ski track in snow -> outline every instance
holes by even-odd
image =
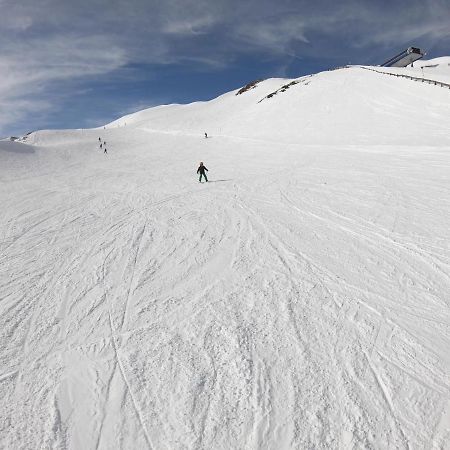
[[[221,135],[201,142],[196,135],[132,129],[77,132],[68,141],[40,143],[38,159],[11,166],[1,185],[0,198],[5,206],[0,216],[0,448],[9,448],[285,449],[290,448],[449,448],[450,388],[450,347],[449,146],[437,147],[303,146]],[[204,159],[212,182],[199,185],[194,172],[197,160]],[[99,132],[110,143],[108,157],[96,152],[95,143]]]

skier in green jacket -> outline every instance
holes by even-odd
[[[208,182],[208,180],[205,171],[209,171],[208,170],[203,164],[203,162],[200,162],[200,164],[197,170],[197,174],[200,174],[199,178],[199,182],[203,181],[202,180],[202,176],[204,177],[206,182]]]

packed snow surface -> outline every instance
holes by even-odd
[[[251,449],[450,448],[450,132],[450,90],[353,67],[293,80],[271,79],[260,83],[242,94],[228,93],[210,102],[158,107],[131,115],[96,130],[40,131],[21,142],[0,142],[0,449]],[[200,160],[208,167],[209,183],[199,183],[195,172]],[[108,155],[99,149],[98,137],[107,143]]]

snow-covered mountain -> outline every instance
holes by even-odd
[[[374,133],[378,144],[390,144],[394,136],[397,143],[410,144],[413,128],[416,132],[414,138],[425,144],[434,139],[439,143],[442,135],[447,135],[447,125],[436,136],[416,131],[424,129],[424,112],[431,116],[440,115],[442,107],[448,108],[447,98],[440,90],[428,85],[418,90],[413,82],[405,83],[405,79],[394,80],[377,72],[368,73],[360,67],[351,67],[345,69],[321,73],[293,80],[271,79],[259,83],[253,88],[237,96],[238,89],[209,102],[201,102],[188,105],[170,105],[153,108],[126,116],[108,125],[108,128],[129,125],[154,131],[201,134],[205,131],[215,135],[220,134],[244,138],[263,138],[267,140],[313,144],[349,144],[374,143]],[[436,64],[430,77],[450,83],[450,67],[447,62],[450,58],[439,58],[438,62],[428,61],[428,65]],[[401,68],[387,69],[383,68],[385,72],[392,71],[415,76],[422,72],[420,68]],[[404,127],[406,112],[408,116],[408,127]],[[423,105],[418,107],[418,101]]]
[[[146,109],[94,130],[38,131],[16,142],[0,141],[0,448],[140,449],[383,448],[447,448],[450,440],[450,305],[450,133],[450,89],[410,79],[421,77],[447,83],[450,58],[416,62],[413,68],[350,67],[295,79],[269,79],[223,95],[211,101]],[[209,183],[198,183],[196,172],[200,160],[207,166]]]

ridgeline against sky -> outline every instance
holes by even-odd
[[[273,77],[294,77],[344,64],[379,64],[406,46],[415,45],[425,49],[429,58],[448,54],[450,42],[450,9],[448,0],[375,1],[371,0],[318,1],[196,0],[147,1],[143,0],[89,1],[49,0],[38,2],[31,0],[0,0],[0,135],[17,134],[40,128],[66,128],[98,126],[127,113],[162,103],[181,103],[210,99],[254,79]]]

